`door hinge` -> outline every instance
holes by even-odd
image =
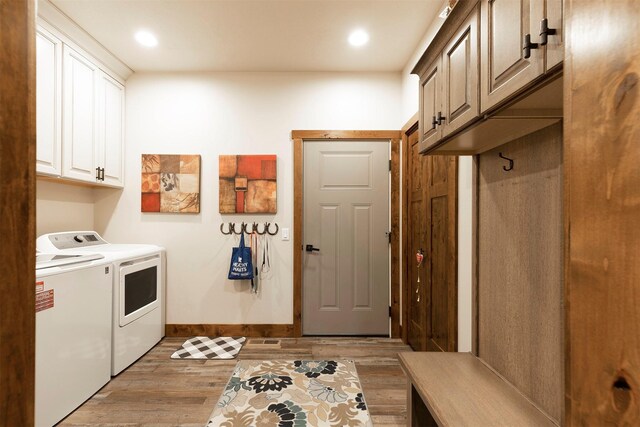
[[[388,165],[389,163],[389,171],[393,170],[392,169],[392,162],[390,159]]]
[[[389,311],[388,309],[389,317],[393,316],[392,315],[392,308],[393,307],[389,306]]]
[[[388,231],[384,233],[386,234],[388,239],[388,243],[391,244],[392,237],[392,233],[391,231]]]

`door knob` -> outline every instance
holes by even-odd
[[[310,253],[314,251],[320,251],[320,249],[318,248],[313,247],[313,245],[309,244],[307,244],[305,250]]]

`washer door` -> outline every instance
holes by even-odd
[[[148,258],[138,261],[133,261],[121,264],[120,269],[119,294],[119,325],[122,327],[141,317],[160,306],[161,285],[161,261],[159,255],[149,259]]]

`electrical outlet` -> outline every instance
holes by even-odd
[[[284,241],[288,241],[290,237],[289,236],[289,228],[284,228],[281,230],[282,240]]]

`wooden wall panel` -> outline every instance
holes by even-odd
[[[0,0],[0,218],[0,236],[2,240],[0,247],[0,338],[0,426],[32,426],[34,421],[35,345],[35,148],[36,141],[35,128],[35,1]]]
[[[565,425],[570,426],[640,425],[640,25],[640,2],[636,0],[609,1],[605,0],[566,0],[565,115],[565,140],[567,240],[566,275],[567,326],[566,351],[566,402]]]
[[[478,312],[479,356],[519,389],[553,418],[559,421],[562,415],[563,369],[563,351],[562,338],[563,322],[562,171],[562,134],[561,125],[557,124],[485,153],[479,156],[478,233]],[[509,163],[498,156],[499,152],[514,160],[514,169],[507,172],[502,168]]]

